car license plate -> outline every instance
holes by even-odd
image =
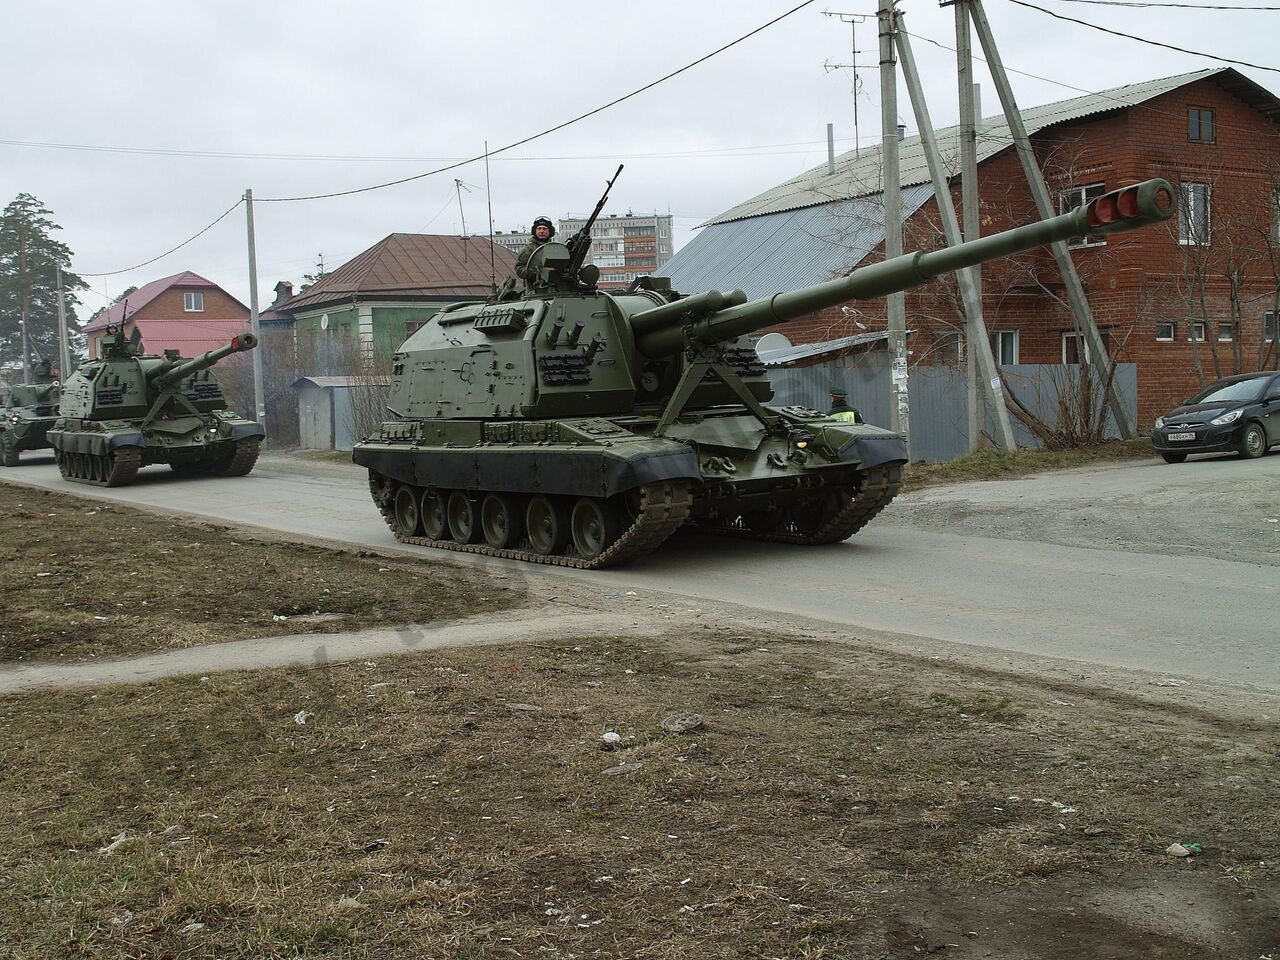
[[[1196,439],[1196,434],[1193,432],[1180,432],[1178,433],[1172,433],[1168,434],[1168,441],[1191,441]]]

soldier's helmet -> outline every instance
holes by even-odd
[[[539,217],[533,221],[531,228],[531,235],[537,240],[536,230],[539,225],[544,225],[548,227],[549,233],[547,238],[548,240],[555,236],[556,230],[554,223],[548,217]]]

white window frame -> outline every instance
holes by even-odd
[[[1212,189],[1210,184],[1195,182],[1184,182],[1179,185],[1179,241],[1180,245],[1195,246],[1208,245],[1211,237],[1212,223]],[[1202,204],[1195,201],[1197,196],[1203,197]],[[1198,223],[1197,216],[1203,217],[1203,224]]]
[[[1277,340],[1278,328],[1280,318],[1275,311],[1265,311],[1263,321],[1263,338],[1264,342],[1271,342]]]
[[[1214,108],[1188,106],[1188,132],[1189,142],[1211,144],[1216,142],[1216,117]],[[1197,111],[1198,115],[1196,119],[1196,136],[1192,138],[1190,129],[1191,111]],[[1208,114],[1208,123],[1210,135],[1207,139],[1203,136],[1204,126],[1204,116]]]
[[[197,291],[184,291],[184,312],[204,312],[204,305],[203,292]]]
[[[1187,338],[1188,342],[1205,342],[1206,329],[1204,321],[1189,321]]]
[[[1099,182],[1069,187],[1059,191],[1059,213],[1069,212],[1106,193],[1105,183]],[[1107,239],[1105,234],[1089,234],[1069,239],[1067,243],[1069,249],[1079,249],[1106,245]]]
[[[1019,363],[1020,345],[1020,334],[1018,329],[999,329],[990,331],[994,358],[997,365],[1015,365]],[[1012,358],[1006,357],[1005,344],[1011,342],[1011,350]],[[1007,342],[1005,338],[1011,338]]]
[[[1233,342],[1233,334],[1232,323],[1229,321],[1216,321],[1217,331],[1217,338],[1218,342]],[[1224,337],[1224,327],[1226,335]]]
[[[1175,342],[1177,332],[1176,330],[1177,324],[1173,321],[1156,322],[1156,333],[1155,338],[1156,342]],[[1169,329],[1169,336],[1161,336],[1161,328],[1166,327]]]
[[[1089,347],[1086,339],[1073,331],[1064,331],[1061,336],[1061,352],[1063,365],[1086,365],[1090,363],[1090,356]],[[1077,361],[1068,361],[1068,343],[1073,340],[1078,340],[1077,349]]]

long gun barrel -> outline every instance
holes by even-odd
[[[620,164],[612,178],[608,180],[604,191],[593,211],[583,226],[573,237],[571,259],[566,273],[570,276],[574,276],[581,267],[584,261],[591,242],[590,231],[603,209],[613,185],[621,174],[624,165]]]
[[[180,381],[191,374],[210,367],[231,354],[251,350],[258,346],[258,340],[252,333],[242,333],[233,338],[229,343],[200,355],[172,366],[159,366],[150,371],[149,377],[155,384],[172,384]]]
[[[1174,193],[1168,182],[1158,178],[1108,193],[1063,215],[934,251],[912,253],[857,269],[846,277],[757,300],[741,303],[739,291],[720,295],[734,304],[707,311],[708,302],[694,303],[691,297],[634,314],[631,319],[639,352],[654,358],[678,353],[688,344],[721,342],[851,300],[878,298],[922,284],[946,273],[1086,234],[1124,232],[1166,220],[1174,213]]]

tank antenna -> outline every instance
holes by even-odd
[[[488,145],[486,140],[484,144],[486,191],[486,196],[488,207],[490,257],[491,263],[491,294],[496,292],[496,272],[495,255],[493,239],[494,234],[492,210],[492,203]]]

